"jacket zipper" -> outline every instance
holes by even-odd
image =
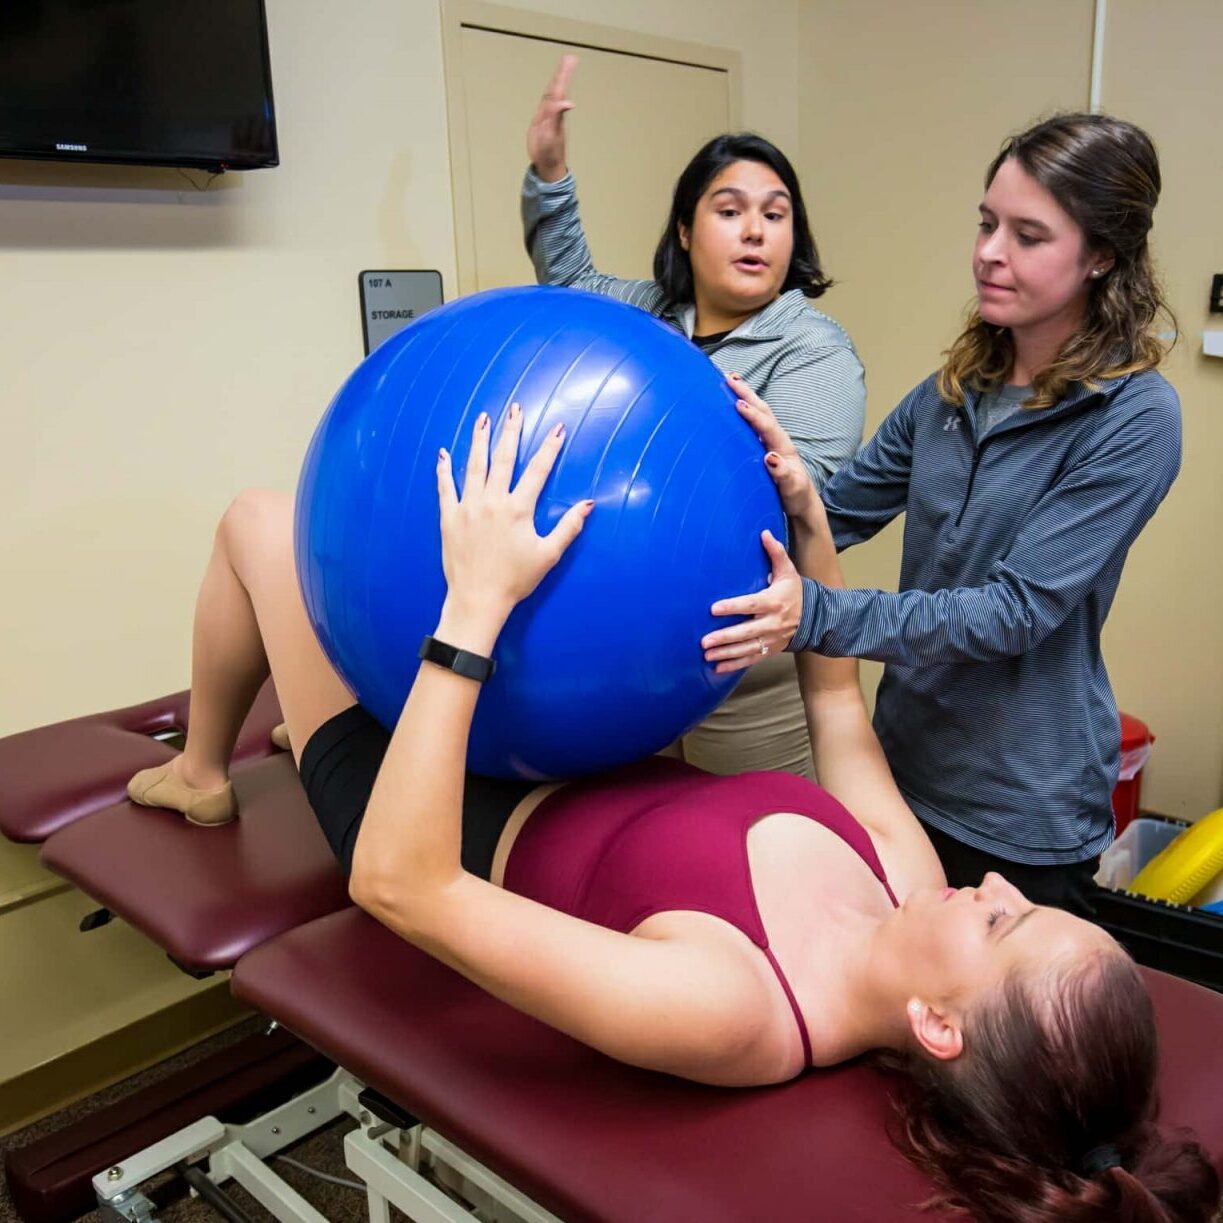
[[[968,434],[972,441],[973,449],[973,458],[968,481],[963,500],[954,524],[955,530],[960,527],[971,496],[980,460],[981,448],[981,443],[976,436],[974,419],[966,403],[965,404],[960,406],[960,410],[966,418],[965,422],[968,428]]]
[[[959,529],[973,490],[974,483],[980,459],[980,452],[979,448],[975,451],[966,491],[958,514],[955,520],[955,527]]]

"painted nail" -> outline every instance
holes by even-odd
[[[477,420],[476,426],[477,430],[481,431],[488,427],[489,421],[489,415],[485,412],[481,412]]]
[[[511,420],[517,420],[521,413],[520,404],[514,403],[510,405],[509,413]]]
[[[566,431],[563,422],[555,426],[553,431],[556,438],[561,440],[565,435]]]
[[[439,462],[445,462],[448,456],[447,452],[445,448],[440,448],[438,454]]]

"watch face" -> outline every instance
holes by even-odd
[[[435,638],[430,638],[431,644],[431,650],[440,664],[449,668],[454,668],[460,652],[454,647]]]

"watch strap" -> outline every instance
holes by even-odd
[[[420,645],[419,658],[469,679],[482,683],[491,677],[497,667],[494,659],[453,646],[427,634]]]

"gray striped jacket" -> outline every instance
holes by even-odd
[[[783,294],[733,331],[708,355],[723,372],[736,372],[767,402],[796,445],[818,488],[853,455],[861,443],[864,422],[865,392],[863,369],[848,335],[836,322],[811,307],[798,289]],[[556,183],[544,183],[529,168],[523,183],[522,208],[525,240],[539,283],[561,285],[603,294],[646,310],[691,337],[695,315],[693,303],[668,303],[656,281],[621,279],[595,271],[580,219],[574,178],[569,174]]]
[[[1101,652],[1101,631],[1116,592],[1128,550],[1169,489],[1180,467],[1181,434],[1179,398],[1160,373],[1149,371],[1105,382],[1094,392],[1081,385],[1049,410],[1020,410],[979,437],[975,393],[962,408],[948,405],[937,393],[933,376],[914,389],[886,419],[863,451],[828,484],[822,494],[838,549],[868,539],[900,513],[906,514],[899,592],[829,589],[805,578],[803,615],[790,648],[877,659],[887,664],[876,702],[875,726],[898,784],[919,817],[970,846],[1022,864],[1049,865],[1086,861],[1106,847],[1114,834],[1110,795],[1118,774],[1120,732],[1117,708]]]

